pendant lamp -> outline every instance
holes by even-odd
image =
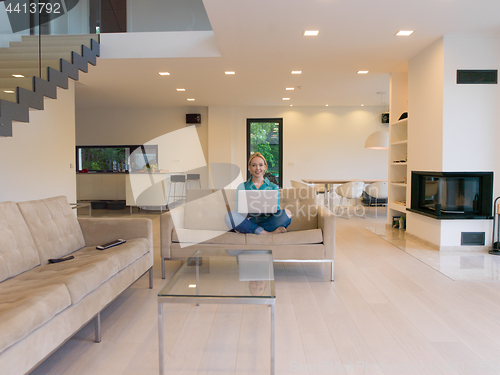
[[[387,132],[382,131],[378,131],[373,133],[366,139],[364,147],[366,148],[373,149],[388,149],[389,147],[389,133]]]

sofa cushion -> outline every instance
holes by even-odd
[[[225,198],[221,189],[213,193],[211,189],[188,189],[186,195],[186,203],[184,206],[184,228],[189,229],[213,230],[224,231],[229,230],[225,223],[224,218],[228,211]],[[227,200],[232,210],[235,210],[235,190],[226,189],[226,194]]]
[[[47,264],[49,258],[58,258],[71,253],[85,246],[83,235],[78,221],[65,196],[60,196],[51,198],[17,203],[18,206],[29,228],[39,253],[41,264]]]
[[[0,282],[26,271],[40,264],[40,259],[34,242],[28,227],[16,203],[14,202],[2,202],[0,205]]]
[[[6,288],[2,283],[0,287],[0,352],[24,338],[37,328],[44,324],[66,308],[72,304],[68,290],[64,284],[40,285],[33,285],[27,289],[24,285],[17,284]]]
[[[283,189],[281,192],[280,208],[290,210],[292,214],[292,218],[290,226],[288,227],[288,231],[296,231],[314,229],[318,228],[318,211],[316,201],[315,191],[306,188],[293,189]]]
[[[142,238],[130,240],[121,245],[101,251],[95,249],[95,247],[87,247],[72,254],[75,258],[68,261],[52,264],[42,265],[20,275],[15,278],[6,281],[1,284],[7,286],[22,285],[28,289],[34,286],[61,284],[65,284],[69,292],[71,299],[71,303],[75,304],[88,294],[96,289],[102,284],[148,252],[149,246],[148,240]]]
[[[307,230],[292,232],[288,232],[277,234],[264,235],[246,234],[246,245],[289,245],[312,244],[322,243],[323,241],[322,233],[321,229],[313,229],[311,230]]]
[[[172,242],[183,243],[201,243],[222,244],[226,244],[245,245],[245,235],[237,233],[229,232],[206,230],[188,229],[176,228],[173,233],[172,238]]]

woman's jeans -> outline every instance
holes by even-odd
[[[271,232],[275,230],[279,227],[288,227],[291,222],[291,218],[288,217],[285,210],[279,210],[274,214],[263,216],[254,216],[250,214],[244,216],[234,211],[228,212],[225,216],[225,222],[228,227],[242,233],[253,233],[258,234],[264,230]],[[232,222],[230,221],[232,216]]]

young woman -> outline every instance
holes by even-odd
[[[249,214],[245,217],[238,213],[233,211],[227,213],[225,217],[226,224],[229,228],[242,233],[267,234],[284,233],[291,222],[291,213],[288,209],[280,210],[273,214]],[[261,153],[257,152],[251,155],[248,166],[251,176],[247,181],[239,185],[237,189],[236,198],[239,190],[279,190],[278,186],[270,182],[264,175],[267,169],[267,162]]]

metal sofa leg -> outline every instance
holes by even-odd
[[[162,270],[162,279],[165,279],[165,258],[161,258]]]
[[[331,277],[330,279],[332,283],[334,280],[334,262],[332,259],[331,264]]]
[[[153,268],[152,266],[149,270],[149,289],[152,289],[153,287]]]
[[[95,316],[94,320],[95,332],[95,341],[96,343],[100,343],[101,341],[100,320],[100,312]]]

